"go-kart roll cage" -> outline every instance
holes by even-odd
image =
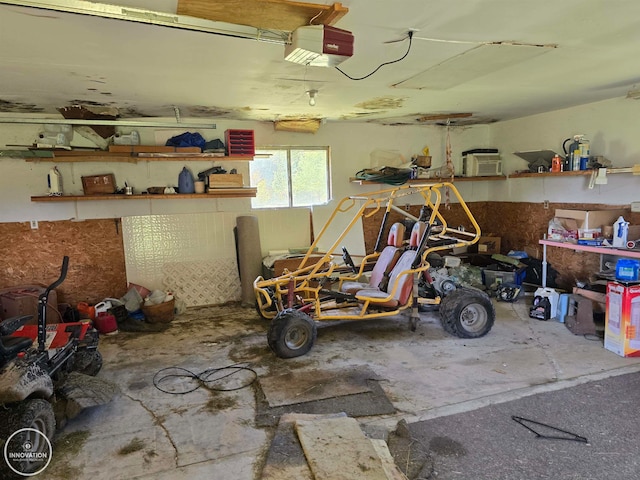
[[[430,299],[417,298],[417,279],[430,268],[427,257],[430,253],[475,244],[480,238],[480,228],[457,189],[451,182],[429,184],[414,184],[345,197],[339,203],[301,261],[297,270],[291,272],[286,271],[280,276],[272,279],[256,278],[254,285],[257,307],[264,318],[272,318],[280,311],[289,308],[297,308],[311,315],[316,320],[353,320],[393,315],[417,303],[440,304],[440,298]],[[367,265],[378,257],[383,248],[384,233],[392,210],[413,221],[423,221],[428,225],[416,249],[416,254],[410,269],[402,272],[398,277],[415,274],[412,299],[394,309],[380,309],[381,305],[394,298],[399,282],[389,286],[388,297],[367,297],[343,293],[325,288],[325,284],[336,280],[335,273],[340,286],[344,280],[355,280],[363,274]],[[384,213],[374,251],[363,258],[358,271],[350,275],[341,275],[332,259],[347,235],[360,219],[369,218],[383,209]],[[449,189],[461,207],[472,227],[470,231],[449,226],[441,211],[443,189]],[[317,260],[317,248],[337,216],[357,207],[350,222],[323,256]],[[419,219],[397,204],[402,199],[412,195],[421,196],[424,202]],[[315,263],[307,265],[313,254]],[[348,309],[357,306],[362,308]]]

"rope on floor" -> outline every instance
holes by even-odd
[[[192,371],[185,368],[174,366],[161,369],[153,376],[153,384],[159,390],[165,393],[176,395],[181,395],[190,393],[200,388],[205,388],[211,391],[216,391],[220,392],[229,391],[235,391],[248,387],[256,381],[257,377],[257,372],[250,367],[237,364],[233,364],[219,368],[210,368],[198,373]],[[229,386],[234,376],[249,372],[249,379],[242,379],[240,385]],[[217,386],[217,382],[222,384]]]

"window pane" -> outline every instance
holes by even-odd
[[[287,152],[284,150],[270,150],[266,151],[256,151],[256,154],[268,154],[272,156],[264,158],[256,158],[250,162],[250,181],[251,186],[257,187],[257,196],[252,199],[252,207],[256,208],[285,207],[289,206],[287,163]]]
[[[291,171],[293,206],[306,206],[324,204],[328,203],[328,185],[327,150],[291,150]]]

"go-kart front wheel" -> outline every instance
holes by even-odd
[[[470,288],[458,288],[443,298],[440,307],[441,322],[445,331],[460,338],[477,338],[486,335],[491,329],[495,320],[495,309],[489,297],[482,291]]]
[[[306,314],[293,309],[288,309],[279,313],[271,322],[268,334],[268,343],[270,348],[281,358],[291,358],[304,355],[312,348],[317,335],[317,329],[314,320]]]

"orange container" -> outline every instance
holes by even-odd
[[[94,306],[90,306],[88,303],[84,302],[79,302],[77,305],[77,309],[79,313],[81,318],[87,318],[93,320],[95,320],[95,308]]]

